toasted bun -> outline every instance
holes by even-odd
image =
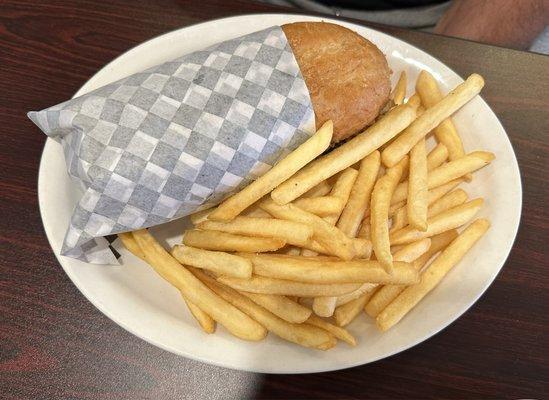
[[[390,71],[384,54],[372,43],[351,30],[335,24],[320,22],[299,22],[282,26],[300,68],[311,97],[316,117],[317,127],[331,118],[334,124],[334,143],[344,139],[360,131],[373,122],[390,97]]]

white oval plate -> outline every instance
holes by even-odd
[[[520,176],[514,152],[502,126],[487,104],[478,96],[456,114],[454,119],[468,152],[477,149],[485,149],[494,152],[497,158],[490,166],[478,172],[466,189],[472,198],[482,196],[487,201],[480,215],[490,218],[493,225],[486,235],[447,276],[442,283],[393,329],[383,334],[377,331],[371,320],[362,315],[348,327],[358,340],[358,347],[352,348],[343,343],[328,352],[309,350],[283,341],[272,335],[260,343],[245,342],[231,336],[220,326],[214,335],[203,334],[189,314],[178,292],[140,261],[122,249],[123,266],[101,266],[88,264],[59,255],[66,228],[79,193],[67,174],[62,150],[59,144],[50,139],[46,142],[39,170],[39,201],[43,223],[50,243],[62,267],[84,296],[113,321],[142,339],[173,353],[212,364],[242,370],[269,373],[308,373],[341,369],[376,361],[409,348],[425,340],[450,324],[467,310],[482,294],[498,274],[510,251],[519,225],[522,198]],[[212,44],[271,26],[298,21],[317,21],[330,19],[296,15],[266,14],[240,16],[211,21],[174,31],[148,41],[128,51],[104,67],[78,91],[77,96],[136,72]],[[421,69],[431,71],[446,92],[463,80],[444,64],[420,50],[398,39],[365,27],[341,21],[333,21],[355,31],[372,41],[386,54],[394,74],[393,84],[401,70],[406,70],[409,77],[408,95],[412,93],[416,76]],[[155,229],[154,234],[170,243],[176,242],[187,222],[180,220]]]

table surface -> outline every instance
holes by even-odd
[[[548,276],[547,229],[549,224],[545,201],[548,197],[549,81],[549,57],[488,46],[472,42],[385,27],[379,28],[427,51],[464,76],[474,71],[481,73],[488,83],[482,94],[503,123],[516,152],[522,175],[524,201],[521,227],[509,259],[493,285],[467,313],[438,335],[403,353],[372,364],[336,372],[306,375],[263,375],[229,370],[181,358],[159,349],[131,335],[104,316],[83,297],[61,269],[48,244],[39,215],[37,193],[37,172],[45,137],[25,116],[26,111],[41,109],[67,99],[100,67],[132,46],[164,32],[205,20],[238,14],[277,11],[284,9],[246,1],[203,0],[199,2],[166,0],[156,2],[111,0],[25,1],[2,0],[0,19],[0,258],[0,398],[56,399],[61,398],[137,398],[141,399],[232,398],[548,398]]]

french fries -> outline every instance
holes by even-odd
[[[211,214],[214,210],[214,208],[209,208],[204,210],[196,212],[190,215],[191,224],[196,225],[201,222],[207,220],[210,213]]]
[[[242,279],[226,277],[218,277],[219,282],[240,291],[263,294],[271,294],[287,296],[309,297],[336,296],[342,295],[353,291],[360,287],[360,284],[351,283],[331,284],[325,284],[307,283],[271,278],[260,276],[252,276],[252,279]]]
[[[214,333],[217,322],[234,335],[245,340],[262,340],[269,331],[284,339],[308,348],[326,350],[334,346],[339,339],[355,347],[356,339],[344,328],[365,311],[383,332],[391,328],[425,297],[488,229],[488,221],[480,219],[472,223],[458,236],[457,229],[471,222],[484,203],[482,197],[469,201],[466,191],[456,187],[494,159],[494,154],[482,150],[466,154],[450,116],[479,92],[485,81],[475,73],[443,98],[432,76],[424,71],[416,83],[417,92],[405,102],[407,77],[403,71],[391,96],[394,107],[359,135],[321,155],[330,145],[333,127],[330,120],[309,139],[254,182],[216,207],[194,213],[189,217],[195,228],[184,232],[182,245],[176,245],[169,254],[146,230],[119,234],[122,244],[132,253],[151,265],[158,274],[178,289],[193,316],[205,333]],[[433,130],[438,144],[428,152],[426,138]]]
[[[211,334],[215,332],[216,324],[213,318],[197,306],[192,303],[186,299],[182,292],[181,295],[187,306],[192,315],[199,324],[205,333]]]
[[[217,207],[217,209],[208,216],[209,220],[227,221],[231,220],[249,206],[257,201],[270,192],[276,187],[289,178],[307,164],[326,150],[330,144],[333,132],[333,125],[332,121],[327,121],[313,136],[279,162],[266,173],[238,193],[232,196]]]
[[[145,254],[141,249],[135,240],[133,236],[132,232],[126,232],[124,233],[119,233],[118,236],[125,248],[133,254],[142,260],[146,262],[146,258]]]
[[[352,241],[342,232],[321,218],[313,214],[307,212],[292,204],[279,205],[270,199],[266,199],[260,203],[260,207],[272,215],[276,218],[283,219],[306,224],[312,227],[313,231],[313,239],[317,240],[328,252],[345,260],[349,260],[353,258],[355,253]]]
[[[407,287],[404,285],[385,285],[377,290],[370,299],[365,308],[366,313],[374,318],[393,300]],[[433,237],[429,241],[429,247],[427,251],[413,261],[413,267],[418,271],[420,271],[434,255],[443,249],[458,236],[457,231],[455,230],[449,230]]]
[[[374,187],[371,198],[371,213],[370,218],[372,243],[374,252],[377,258],[387,272],[392,273],[393,267],[393,259],[390,252],[389,231],[387,220],[392,196],[402,174],[404,162],[407,162],[407,157],[394,167],[387,170],[385,175],[378,180]]]
[[[350,237],[355,237],[358,232],[362,218],[370,201],[370,196],[374,186],[378,173],[380,165],[380,153],[376,150],[366,157],[361,161],[358,175],[355,181],[346,205],[341,214],[336,226],[345,234]]]
[[[251,237],[231,234],[223,232],[194,230],[187,230],[183,237],[183,244],[192,247],[209,250],[226,251],[259,252],[266,252],[275,251],[285,246],[287,241],[281,239],[269,238]]]
[[[427,171],[431,171],[436,168],[443,164],[448,158],[448,151],[447,147],[443,144],[439,143],[428,153],[427,158]]]
[[[347,203],[349,198],[355,181],[358,175],[358,171],[356,169],[349,167],[340,173],[338,178],[331,191],[331,195],[340,199],[340,206],[338,210],[334,213],[323,218],[331,225],[335,225],[339,218],[344,208]]]
[[[355,319],[358,315],[364,308],[370,297],[375,291],[374,289],[353,300],[347,303],[336,308],[334,312],[335,321],[338,326],[343,327],[347,325]]]
[[[299,198],[306,198],[319,197],[327,195],[332,190],[332,186],[330,184],[327,180],[321,182],[305,193]]]
[[[302,246],[312,237],[313,229],[308,225],[291,221],[270,218],[270,219],[239,216],[228,222],[210,221],[205,221],[198,224],[197,228],[204,230],[210,230],[255,237],[262,237],[280,239],[291,245]]]
[[[455,160],[463,157],[465,153],[462,142],[450,117],[440,123],[434,130],[434,133],[439,143],[444,144],[447,149],[450,160]],[[429,72],[424,70],[419,75],[416,84],[416,90],[420,97],[423,105],[428,108],[433,106],[443,99],[443,97],[434,78]]]
[[[217,274],[239,278],[247,278],[251,277],[252,271],[252,264],[248,259],[240,257],[224,252],[205,250],[181,245],[177,245],[172,250],[172,256],[182,264],[205,269],[213,272]]]
[[[334,336],[325,330],[306,324],[296,324],[285,321],[240,293],[227,287],[218,284],[212,279],[204,274],[200,274],[200,271],[193,270],[200,278],[211,290],[231,304],[245,313],[279,337],[302,346],[314,348],[321,350],[327,350],[336,345],[336,340]]]
[[[371,239],[371,225],[370,220],[369,218],[365,218],[362,222],[362,224],[357,235],[360,239],[361,238],[369,240]]]
[[[432,189],[464,176],[469,173],[482,168],[490,163],[495,157],[493,153],[481,151],[476,151],[466,155],[459,159],[444,164],[430,172],[428,176],[428,188]],[[406,199],[408,193],[407,182],[403,182],[398,185],[394,192],[391,202],[393,204]]]
[[[310,213],[323,217],[336,214],[342,207],[342,199],[332,195],[327,196],[314,197],[306,198],[301,198],[297,199],[292,203],[296,206]]]
[[[410,226],[404,228],[391,234],[390,238],[391,244],[395,245],[408,243],[425,238],[430,237],[448,230],[457,228],[465,224],[471,220],[481,208],[484,202],[482,198],[478,198],[445,211],[433,217],[428,220],[428,229],[425,231],[420,231]]]
[[[395,105],[399,105],[403,103],[406,94],[407,84],[407,76],[405,71],[402,71],[393,91],[391,94],[391,98],[392,98]]]
[[[183,296],[228,329],[232,334],[242,339],[255,341],[263,339],[267,331],[257,322],[215,294],[191,273],[178,262],[145,230],[133,231],[133,236],[141,249],[146,255],[146,260],[157,273],[181,292]]]
[[[428,218],[434,217],[442,212],[462,204],[466,202],[468,199],[466,192],[461,189],[459,189],[444,195],[431,203],[434,198],[438,197],[439,192],[429,192],[429,202],[430,202],[427,215]],[[407,211],[405,207],[403,207],[396,212],[393,218],[393,222],[391,227],[390,234],[403,228],[408,224],[407,217]],[[442,187],[437,188],[435,189],[443,188]]]
[[[478,94],[484,85],[484,80],[479,74],[473,74],[468,77],[466,81],[458,86],[440,101],[430,107],[413,122],[382,152],[382,161],[386,166],[391,167],[397,164],[411,149],[420,139],[424,138],[427,134]]]
[[[468,195],[463,189],[457,189],[443,196],[439,199],[431,204],[428,211],[428,218],[433,217],[441,213],[464,203],[468,200]]]
[[[428,199],[427,176],[427,157],[424,137],[417,144],[413,146],[410,152],[408,190],[407,207],[409,224],[418,230],[427,231],[427,217]]]
[[[488,230],[490,223],[485,219],[478,219],[469,226],[454,240],[450,243],[422,274],[420,282],[414,285],[408,287],[395,299],[377,316],[376,321],[377,326],[383,331],[388,330],[404,317],[409,311],[439,283],[442,279],[463,257],[467,252],[480,238]]]
[[[372,249],[372,245],[370,241],[366,239],[362,238],[353,238],[351,240],[354,250],[355,258],[362,259],[367,259],[370,257]],[[322,245],[314,240],[311,240],[302,246],[301,254],[309,256],[316,256],[318,253],[330,255],[330,251],[326,250]]]
[[[400,105],[391,110],[362,133],[325,155],[312,162],[278,187],[271,193],[271,197],[276,203],[281,205],[289,203],[321,182],[356,163],[391,139],[408,126],[415,119],[416,111],[414,107],[406,105]]]
[[[257,276],[280,279],[284,279],[294,282],[325,284],[354,283],[390,283],[409,284],[417,281],[417,274],[409,264],[395,261],[393,274],[388,274],[378,261],[359,260],[345,261],[319,260],[314,257],[289,257],[282,255],[247,254],[239,253],[240,255],[249,259],[253,265],[253,273]]]
[[[368,283],[364,283],[366,284],[361,285],[358,289],[350,293],[337,297],[336,306],[340,306],[349,302],[350,301],[355,299],[373,290],[378,287],[378,284]]]
[[[358,173],[354,168],[350,167],[340,173],[337,180],[332,189],[331,195],[340,199],[341,203],[339,208],[334,214],[324,217],[324,220],[328,222],[331,225],[335,225],[339,218],[343,209],[347,203],[358,174]],[[335,308],[336,301],[336,297],[320,297],[313,300],[313,310],[318,316],[328,317],[332,315]],[[354,246],[355,256],[358,256],[361,251]],[[314,255],[306,252],[303,255]],[[351,236],[343,232],[347,237]],[[368,251],[369,253],[371,250],[371,246]]]
[[[312,314],[306,322],[306,323],[323,329],[332,334],[337,338],[347,343],[352,346],[356,346],[356,340],[347,330],[340,327],[332,324]]]
[[[246,210],[242,212],[242,215],[246,217],[257,218],[272,218],[270,214],[269,214],[263,210],[256,204],[254,204],[246,209]]]
[[[407,104],[417,109],[421,104],[421,99],[417,93],[415,93],[407,100],[406,104]]]
[[[280,318],[291,323],[304,323],[311,315],[312,311],[296,302],[284,296],[244,292],[240,292],[245,296],[249,298],[257,304],[261,306]]]
[[[317,297],[313,299],[313,303],[312,307],[315,314],[321,317],[328,317],[332,316],[335,310],[336,305],[337,301],[336,295],[331,297]]]

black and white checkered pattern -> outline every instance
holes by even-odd
[[[59,141],[63,146],[69,174],[87,189],[73,213],[63,246],[62,254],[94,263],[116,263],[115,258],[103,236],[164,223],[218,203],[228,195],[264,173],[286,152],[296,147],[314,132],[314,115],[308,91],[283,31],[278,27],[272,27],[195,52],[108,85],[87,94],[39,112],[30,112],[29,117],[49,136]]]

